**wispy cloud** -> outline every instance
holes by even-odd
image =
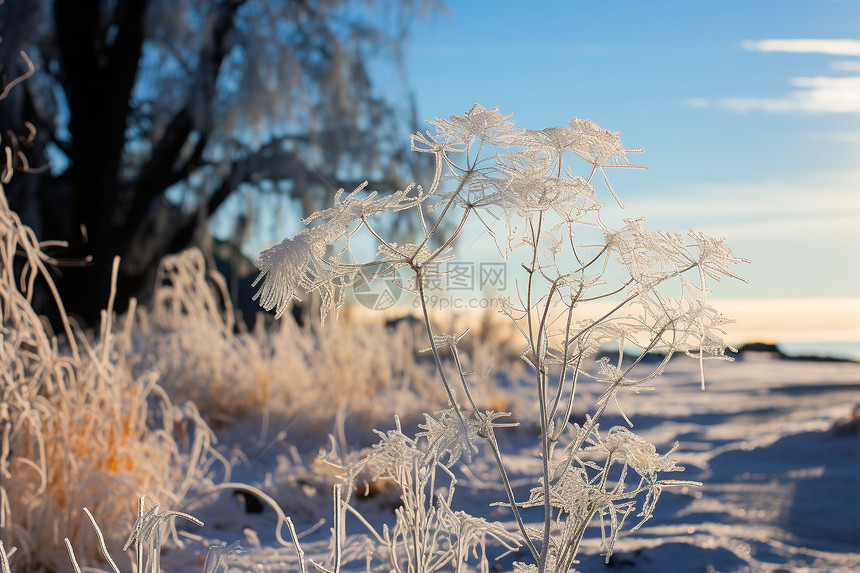
[[[694,97],[686,99],[686,105],[693,108],[697,108],[702,109],[710,107],[711,103],[709,99],[702,97]]]
[[[687,101],[690,107],[701,108],[715,106],[725,108],[737,113],[746,113],[757,111],[768,113],[860,113],[860,74],[837,76],[793,77],[788,82],[794,89],[786,94],[771,98],[737,97],[727,98],[714,102],[700,98],[693,98]],[[767,39],[754,41],[750,40],[743,41],[741,45],[745,50],[768,53],[777,52],[797,54],[820,54],[844,57],[860,56],[860,40],[848,39]],[[832,71],[852,73],[860,72],[860,60],[840,60],[829,63]]]
[[[809,140],[815,142],[830,142],[856,144],[860,144],[860,131],[831,131],[829,132],[821,132],[808,134]]]
[[[748,40],[742,42],[742,48],[752,51],[771,52],[812,53],[845,56],[860,56],[860,40],[848,39],[768,39],[766,40],[752,41]]]
[[[830,62],[830,69],[835,71],[848,72],[860,72],[860,60],[841,60],[837,61]]]
[[[715,234],[742,238],[785,237],[796,235],[799,230],[816,237],[828,236],[847,246],[857,244],[860,203],[856,190],[856,182],[860,180],[860,169],[845,169],[789,179],[783,177],[743,183],[692,183],[677,189],[669,196],[629,197],[625,200],[631,212],[643,215],[656,226],[672,228],[689,224],[698,229]]]
[[[791,85],[798,89],[785,96],[776,98],[728,98],[721,101],[722,106],[739,113],[744,113],[757,110],[770,113],[805,112],[832,113],[860,113],[860,76],[836,77],[819,76],[817,77],[796,77],[791,79]]]

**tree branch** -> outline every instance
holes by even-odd
[[[212,130],[212,103],[215,97],[215,85],[224,59],[233,47],[229,34],[234,30],[236,13],[245,0],[233,0],[216,3],[203,28],[208,32],[201,50],[195,81],[185,105],[168,122],[162,137],[155,145],[149,159],[143,166],[133,194],[134,198],[128,213],[132,216],[146,208],[172,185],[180,181],[202,164],[203,152]],[[198,132],[199,138],[193,151],[180,167],[176,167],[185,144],[193,131]]]

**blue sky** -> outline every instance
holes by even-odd
[[[728,239],[736,254],[754,261],[743,269],[751,284],[725,282],[714,290],[721,297],[859,297],[860,289],[860,0],[673,2],[524,2],[520,0],[449,2],[449,16],[433,16],[416,24],[406,55],[407,70],[422,119],[465,112],[475,102],[511,113],[518,126],[533,128],[561,125],[574,116],[592,119],[607,129],[618,130],[625,146],[646,149],[632,158],[649,170],[612,170],[612,182],[627,206],[619,217],[645,216],[650,228],[684,229],[689,226]]]

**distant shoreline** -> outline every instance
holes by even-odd
[[[788,359],[836,360],[843,361],[860,362],[860,342],[834,342],[832,343],[777,343],[776,345],[781,353]]]
[[[821,362],[852,363],[860,364],[860,343],[839,343],[831,345],[815,343],[805,343],[784,345],[780,343],[776,344],[768,342],[751,342],[736,346],[737,352],[726,350],[726,355],[739,360],[775,360]],[[598,356],[606,356],[614,359],[617,355],[617,350],[606,349],[601,351]],[[665,353],[657,350],[648,353],[652,360],[661,360]],[[636,356],[625,351],[625,359],[634,360]],[[684,353],[676,353],[674,357],[682,357]],[[843,346],[848,347],[849,351],[839,349]]]

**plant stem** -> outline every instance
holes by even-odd
[[[465,420],[462,415],[444,371],[438,349],[435,341],[427,307],[423,284],[423,278],[419,270],[416,269],[416,282],[418,286],[419,294],[425,325],[430,341],[430,345],[434,359],[451,406],[455,411],[461,423],[465,428]]]
[[[538,561],[540,555],[528,534],[526,527],[519,510],[510,481],[508,476],[502,459],[500,450],[493,431],[492,426],[488,430],[488,442],[500,472],[503,483],[509,502],[511,508],[524,541],[529,550],[534,560]]]

